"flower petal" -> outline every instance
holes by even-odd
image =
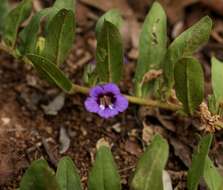
[[[120,91],[118,86],[114,83],[110,83],[103,85],[103,89],[105,93],[110,92],[114,94],[120,94]]]
[[[89,97],[85,100],[84,105],[85,103],[85,108],[90,112],[97,113],[99,110],[100,109],[98,104],[97,103],[95,98],[93,97]]]
[[[114,109],[107,108],[103,110],[101,110],[97,113],[102,117],[107,119],[108,118],[114,117],[114,116],[118,114],[118,110]]]
[[[113,109],[117,109],[120,113],[121,112],[125,111],[128,107],[128,100],[122,95],[117,95],[116,97],[116,101],[114,106],[115,108]]]
[[[100,86],[97,86],[93,87],[90,91],[90,96],[95,97],[96,97],[100,94],[104,92],[103,88]]]

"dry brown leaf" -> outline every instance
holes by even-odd
[[[110,148],[110,144],[109,143],[105,138],[102,138],[98,140],[96,145],[97,151],[101,146],[105,146]]]
[[[222,20],[216,20],[215,23],[214,29],[213,29],[211,34],[214,39],[218,42],[222,44],[223,44],[223,25]]]
[[[173,132],[177,131],[176,130],[176,127],[172,122],[167,120],[168,119],[165,119],[163,115],[162,116],[158,110],[156,113],[156,116],[159,121],[163,126],[165,128]]]
[[[176,23],[173,27],[173,29],[171,35],[173,39],[174,39],[183,32],[184,28],[184,22],[182,21],[180,21]]]
[[[60,144],[60,154],[63,154],[64,153],[69,149],[71,140],[70,139],[70,138],[67,133],[66,129],[63,127],[61,127],[60,130],[59,140]]]
[[[125,143],[125,150],[129,153],[138,157],[141,155],[142,151],[140,147],[137,143],[138,142],[127,140]]]
[[[190,159],[191,152],[190,148],[183,143],[177,139],[173,137],[171,137],[170,140],[171,145],[173,146],[175,155],[181,159],[181,160],[185,165],[185,166],[189,167],[191,164],[191,157]]]
[[[163,71],[160,69],[158,70],[152,69],[146,73],[145,74],[143,77],[142,84],[143,82],[143,84],[151,81],[157,78],[162,75]]]
[[[153,137],[154,135],[154,131],[153,127],[148,125],[144,122],[143,123],[142,138],[145,143],[148,144],[149,144],[149,143]]]
[[[104,1],[106,0],[80,0],[80,2],[84,3],[90,6],[94,7],[103,11],[104,11],[104,12],[109,10],[110,9],[115,8],[120,9],[121,13],[125,15],[131,15],[132,13],[132,11],[128,5],[128,3],[124,0],[111,0],[113,1],[108,0]]]
[[[117,133],[121,133],[122,129],[122,128],[120,123],[114,123],[116,124],[112,125],[112,129]]]

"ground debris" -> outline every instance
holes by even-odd
[[[65,152],[69,149],[71,140],[70,139],[65,128],[63,127],[61,127],[60,130],[59,138],[60,146],[60,152],[59,150],[60,154],[66,153]]]
[[[61,93],[55,97],[48,105],[42,105],[43,111],[44,109],[45,114],[50,115],[57,115],[58,112],[63,108],[65,100],[65,94],[63,93]]]
[[[222,128],[222,124],[223,124],[220,120],[220,116],[218,115],[212,115],[209,110],[207,104],[203,102],[200,106],[200,110],[201,124],[201,128],[199,129],[206,131],[204,132],[209,132],[214,133],[216,130],[220,130]]]

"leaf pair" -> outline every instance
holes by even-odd
[[[173,87],[174,81],[174,72],[175,64],[181,59],[185,57],[191,56],[195,51],[205,43],[208,41],[211,31],[212,27],[212,23],[211,19],[207,16],[205,16],[191,27],[178,36],[170,45],[167,51],[166,55],[165,60],[163,63],[163,68],[166,84],[169,89]]]
[[[15,48],[16,45],[19,28],[22,22],[27,19],[31,12],[32,5],[32,1],[30,0],[23,0],[16,8],[9,12],[9,13],[6,17],[4,30],[3,37],[4,40],[7,45],[13,48]]]
[[[58,190],[81,190],[81,184],[79,175],[77,170],[71,159],[68,157],[63,157],[59,162],[57,170],[55,175],[53,171],[49,167],[45,160],[38,160],[33,162],[24,175],[20,184],[20,190],[45,190],[49,189]],[[121,190],[120,177],[117,171],[110,149],[106,146],[102,146],[98,149],[95,162],[89,176],[89,190]]]
[[[49,189],[56,190],[82,190],[81,185],[80,178],[78,174],[77,170],[71,159],[68,157],[64,157],[59,162],[57,170],[56,175],[54,173],[49,167],[46,161],[44,160],[38,160],[33,162],[24,175],[20,184],[20,190],[45,190]]]
[[[211,30],[212,26],[212,21],[208,16],[204,17],[199,21],[191,27],[181,34],[172,42],[167,49],[167,24],[166,15],[162,7],[158,3],[154,3],[148,14],[146,18],[140,35],[139,48],[139,56],[136,70],[135,79],[135,91],[136,95],[144,97],[148,95],[148,92],[154,88],[153,80],[148,83],[144,83],[144,76],[150,71],[154,69],[157,70],[162,68],[164,75],[164,83],[165,91],[169,92],[169,90],[173,87],[174,81],[174,69],[177,62],[186,57],[190,56],[202,45],[207,41],[210,35]]]
[[[19,44],[18,46],[20,54],[24,56],[29,59],[40,74],[49,81],[56,84],[65,91],[68,92],[71,90],[72,86],[71,82],[64,74],[59,68],[59,64],[63,63],[73,43],[75,32],[74,4],[74,0],[57,0],[51,8],[44,9],[35,14],[32,18],[28,25],[18,34],[18,31],[21,24],[27,18],[31,11],[32,0],[23,0],[18,6],[9,13],[6,19],[6,23],[3,38],[5,42],[13,48],[16,48],[17,37],[19,37]],[[40,31],[40,27],[42,19],[46,19],[45,33]],[[42,36],[38,36],[40,32]]]
[[[90,172],[88,183],[88,189],[91,190],[121,190],[121,182],[120,177],[118,173],[116,164],[115,163],[111,152],[109,147],[105,146],[106,145],[101,145],[98,150],[97,152],[96,159]]]
[[[162,176],[168,157],[168,150],[169,152],[168,143],[160,135],[156,135],[153,139],[151,143],[146,150],[139,160],[137,164],[136,169],[134,173],[130,182],[130,190],[152,190],[154,189],[159,190],[163,190],[163,185]],[[98,151],[95,162],[89,176],[89,190],[120,190],[121,188],[120,177],[117,171],[115,163],[112,157],[111,151],[105,146],[101,146]]]
[[[74,9],[73,11],[74,4],[74,0],[67,0],[65,1],[61,0],[57,0],[53,7],[42,10],[35,15],[33,17],[28,26],[24,28],[20,35],[21,41],[20,50],[23,55],[30,53],[39,53],[44,57],[48,59],[55,64],[59,66],[62,62],[63,63],[73,43],[74,38],[75,34],[75,28]],[[38,35],[40,28],[41,20],[45,17],[47,17],[47,24],[45,24],[46,35],[42,37],[44,37],[44,41],[43,46],[40,51],[36,51],[38,39]]]

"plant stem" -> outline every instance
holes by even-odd
[[[175,111],[179,110],[182,107],[171,103],[166,103],[150,99],[146,99],[138,97],[128,95],[124,95],[128,100],[130,102],[135,104],[147,106],[151,107],[155,107],[168,110]],[[78,85],[77,84],[73,84],[71,92],[69,94],[79,93],[83,94],[88,95],[90,90],[89,88]],[[1,43],[0,44],[0,51],[3,51],[11,55],[15,58],[17,59],[16,53],[15,50],[12,49]],[[21,59],[24,63],[28,64],[32,63],[25,57],[21,57],[23,58]]]
[[[6,46],[2,43],[0,43],[0,50],[5,52],[13,56],[14,58],[15,56],[14,51],[8,47]]]
[[[145,99],[133,96],[128,95],[124,95],[128,100],[130,102],[135,104],[148,106],[151,107],[156,107],[168,110],[175,111],[179,110],[181,107],[177,105],[170,103],[166,103],[154,100],[149,99]],[[88,95],[90,90],[89,88],[85,87],[75,84],[74,83],[70,94],[78,93],[82,93],[83,94]]]

